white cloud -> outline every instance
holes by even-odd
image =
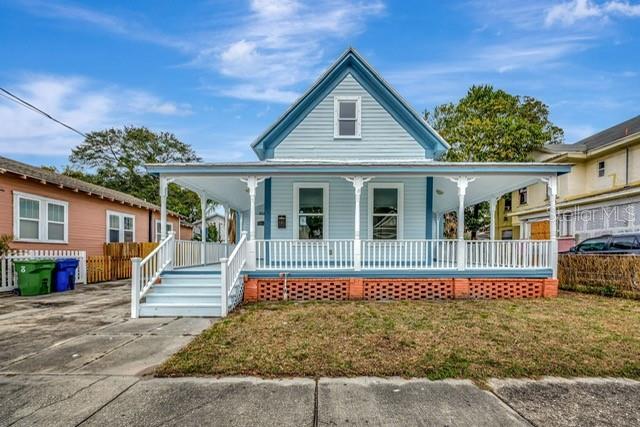
[[[104,86],[83,77],[43,75],[29,75],[17,83],[7,87],[11,92],[65,123],[82,132],[87,132],[113,126],[122,126],[134,120],[154,116],[172,116],[190,114],[191,110],[189,105],[183,105],[164,100],[148,92],[109,85]],[[46,155],[67,155],[70,149],[82,141],[82,137],[44,117],[3,97],[0,101],[0,152],[12,154],[23,154],[36,153]]]
[[[250,14],[232,24],[220,37],[220,42],[211,48],[207,47],[201,49],[194,64],[212,68],[231,80],[230,86],[220,92],[224,95],[245,99],[288,103],[296,97],[295,84],[313,79],[319,72],[318,68],[324,64],[326,47],[332,42],[342,41],[361,32],[367,19],[384,11],[384,6],[379,0],[363,1],[346,1],[320,0],[313,3],[290,0],[279,2],[255,0],[250,3]]]
[[[614,15],[629,16],[629,17],[640,16],[640,4],[632,4],[626,1],[616,1],[618,0],[609,1],[599,4],[590,0],[575,0],[552,6],[548,11],[545,18],[545,25],[550,26],[558,23],[569,26],[577,22],[591,18],[595,18],[606,19]]]

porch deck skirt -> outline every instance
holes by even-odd
[[[417,278],[413,279],[403,278],[371,278],[350,277],[346,278],[287,278],[249,278],[245,280],[244,302],[275,301],[289,300],[296,301],[329,301],[362,300],[382,301],[387,300],[427,300],[472,299],[534,298],[558,296],[558,279],[536,278],[477,278]]]

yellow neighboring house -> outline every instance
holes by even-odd
[[[552,163],[574,163],[571,172],[558,178],[558,228],[559,250],[563,251],[585,239],[603,234],[613,234],[640,230],[640,115],[572,144],[547,145],[534,155],[535,160]],[[500,202],[497,211],[498,236],[504,239],[514,238],[527,239],[549,239],[546,185],[541,182],[513,192]]]

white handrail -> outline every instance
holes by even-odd
[[[242,270],[246,264],[248,251],[247,246],[247,237],[246,232],[243,232],[240,240],[237,244],[229,257],[221,259],[221,276],[222,294],[221,304],[222,316],[225,317],[229,309],[233,310],[240,300],[242,296],[242,292],[239,286],[239,281]]]
[[[132,290],[131,313],[132,318],[137,318],[139,314],[139,308],[140,300],[158,279],[164,270],[172,268],[173,264],[175,245],[175,236],[174,232],[170,232],[168,236],[150,253],[144,259],[136,258],[132,258]]]

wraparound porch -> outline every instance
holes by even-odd
[[[554,231],[546,241],[501,241],[495,239],[495,208],[497,199],[503,194],[541,180],[548,185],[550,215],[554,217],[558,175],[571,169],[566,165],[532,164],[455,164],[426,161],[412,162],[304,162],[267,161],[235,164],[153,165],[148,168],[160,177],[163,218],[165,213],[168,184],[172,182],[201,194],[203,213],[207,200],[213,199],[236,212],[238,243],[216,260],[207,259],[208,242],[181,243],[168,236],[159,247],[156,259],[140,260],[139,277],[134,277],[138,294],[131,297],[139,302],[165,272],[178,273],[177,267],[203,266],[219,261],[219,280],[222,297],[221,316],[237,303],[237,294],[243,292],[244,279],[291,277],[304,278],[412,278],[434,279],[457,278],[510,278],[541,279],[554,277],[557,250]],[[464,208],[484,201],[489,201],[492,221],[489,240],[464,240]],[[457,211],[457,238],[443,239],[444,212]],[[178,246],[189,253],[176,258],[175,251]],[[191,265],[175,263],[177,258],[191,260]],[[259,215],[264,217],[262,224],[257,223]]]

